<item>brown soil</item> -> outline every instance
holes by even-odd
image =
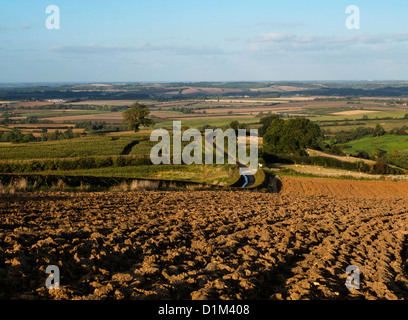
[[[385,182],[361,184],[354,181],[341,184],[337,181],[320,183],[312,179],[296,179],[284,178],[281,194],[232,191],[209,191],[94,193],[30,193],[0,196],[0,298],[65,299],[248,299],[408,299],[407,261],[408,253],[408,215],[407,184]],[[59,265],[61,274],[61,289],[48,291],[45,286],[47,265]],[[350,264],[360,267],[361,279],[360,290],[349,291],[346,287],[346,269]],[[353,191],[349,195],[345,187]]]
[[[305,178],[287,177],[282,179],[283,180],[281,194],[290,195],[315,196],[330,196],[343,198],[344,197],[350,197],[359,199],[372,198],[380,199],[399,198],[408,199],[408,182],[379,181],[353,180],[339,180],[327,178]]]

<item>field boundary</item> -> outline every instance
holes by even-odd
[[[201,183],[189,181],[167,180],[135,178],[115,177],[83,176],[59,175],[48,174],[46,175],[31,174],[0,174],[0,183],[3,188],[7,185],[17,185],[23,180],[28,190],[32,189],[77,189],[81,191],[87,190],[92,191],[105,191],[115,187],[123,185],[123,183],[130,184],[135,181],[155,183],[154,189],[161,190],[168,190],[190,188],[193,190],[198,189],[215,189],[217,186]],[[121,192],[125,190],[117,190]]]

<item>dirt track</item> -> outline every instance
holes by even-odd
[[[141,192],[119,193],[41,193],[0,196],[0,298],[87,299],[181,299],[251,299],[408,299],[407,259],[408,255],[408,205],[406,185],[394,183],[360,185],[340,180],[326,186],[325,179],[295,179],[285,178],[281,194],[252,193],[243,191],[233,192]],[[52,264],[59,265],[61,274],[61,289],[48,291],[45,287],[45,267]],[[345,285],[347,266],[354,264],[361,269],[361,289],[349,291]],[[354,189],[353,195],[347,195],[346,184],[351,183]]]

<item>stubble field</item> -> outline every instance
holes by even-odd
[[[326,179],[283,178],[283,188],[279,194],[236,191],[167,191],[100,193],[32,193],[4,195],[0,198],[0,298],[7,299],[270,299],[408,299],[408,293],[408,218],[407,183],[348,181],[349,189],[343,184],[327,184]],[[45,283],[47,276],[45,270],[48,265],[59,265],[61,277],[59,290],[46,290]],[[359,266],[361,278],[360,289],[348,290],[345,285],[348,265]]]

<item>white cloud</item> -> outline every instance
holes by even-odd
[[[349,48],[353,46],[361,45],[370,47],[382,45],[401,43],[408,41],[408,33],[400,34],[381,34],[375,35],[363,34],[359,34],[347,36],[335,36],[331,37],[327,36],[315,36],[311,35],[305,36],[299,36],[292,33],[267,33],[255,38],[250,39],[249,44],[250,51],[268,51],[272,50],[285,51],[310,51],[333,50],[344,48]]]
[[[306,25],[302,23],[290,22],[284,22],[268,21],[264,21],[266,22],[261,22],[256,24],[256,26],[268,27],[279,28],[286,28],[291,29],[305,26]]]

